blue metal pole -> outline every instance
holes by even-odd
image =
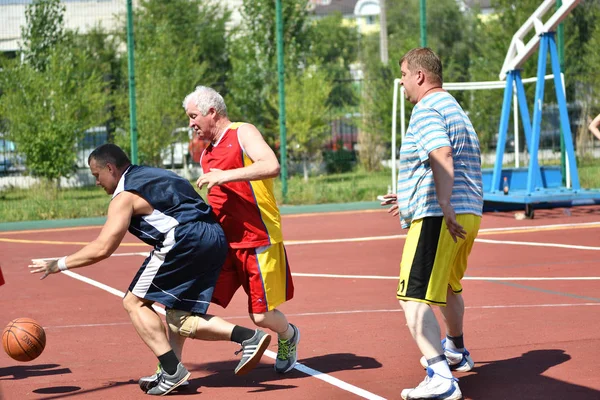
[[[559,64],[559,60],[557,48],[553,35],[549,35],[549,45],[551,57],[551,62],[559,111],[561,127],[561,131],[563,139],[565,154],[568,161],[570,175],[571,177],[571,186],[573,190],[579,190],[580,186],[572,136],[567,108],[566,97],[561,76],[561,69]]]
[[[538,66],[536,89],[533,108],[533,116],[532,131],[530,151],[530,158],[527,183],[527,194],[531,196],[538,184],[543,184],[536,179],[540,173],[538,155],[540,136],[542,112],[544,93],[546,64],[547,58],[549,33],[545,33],[541,35],[539,51]]]
[[[503,103],[498,135],[496,153],[496,157],[493,172],[490,190],[492,193],[502,189],[501,185],[503,158],[505,149],[507,132],[509,121],[511,107],[514,75],[514,71],[508,71],[506,78],[506,83]]]
[[[528,152],[531,152],[531,123],[529,111],[527,105],[527,101],[525,95],[525,91],[520,73],[520,69],[515,75],[515,82],[517,94],[518,102],[520,110],[522,124]]]
[[[531,132],[532,128],[531,127],[530,116],[525,95],[525,91],[520,74],[520,70],[519,69],[515,75],[515,80],[517,91],[517,95],[520,111],[521,117],[527,148],[530,155],[532,150],[531,144],[532,142]],[[540,169],[537,169],[537,181],[542,183],[541,173]]]

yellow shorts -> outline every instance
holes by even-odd
[[[467,231],[465,240],[458,238],[458,243],[454,242],[446,227],[443,217],[427,217],[411,223],[404,247],[400,267],[400,274],[397,292],[397,299],[402,300],[420,301],[425,303],[445,306],[448,286],[455,293],[462,292],[461,280],[465,273],[467,266],[467,260],[480,227],[481,217],[471,214],[457,214],[457,221]]]

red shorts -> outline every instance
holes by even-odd
[[[1,267],[0,269],[0,286],[4,284],[5,282],[3,277]]]
[[[235,249],[230,249],[225,263],[217,281],[212,298],[212,302],[226,308],[237,290],[241,285],[248,296],[248,309],[250,313],[264,313],[272,310],[293,297],[294,288],[291,274],[283,242],[271,245],[257,248]]]

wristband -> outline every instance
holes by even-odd
[[[65,271],[68,269],[66,265],[66,258],[67,258],[66,256],[59,259],[58,258],[57,265],[60,271]]]

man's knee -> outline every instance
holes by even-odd
[[[129,313],[130,313],[141,307],[146,303],[145,299],[140,298],[136,296],[130,292],[129,291],[123,299],[122,303],[125,310]]]
[[[172,309],[166,309],[166,321],[169,327],[170,331],[184,337],[194,339],[199,325],[202,319],[201,315],[190,313],[192,312],[183,311]]]
[[[250,313],[250,317],[254,324],[260,327],[264,327],[268,328],[270,324],[273,320],[275,317],[276,310],[272,310],[264,313]]]

